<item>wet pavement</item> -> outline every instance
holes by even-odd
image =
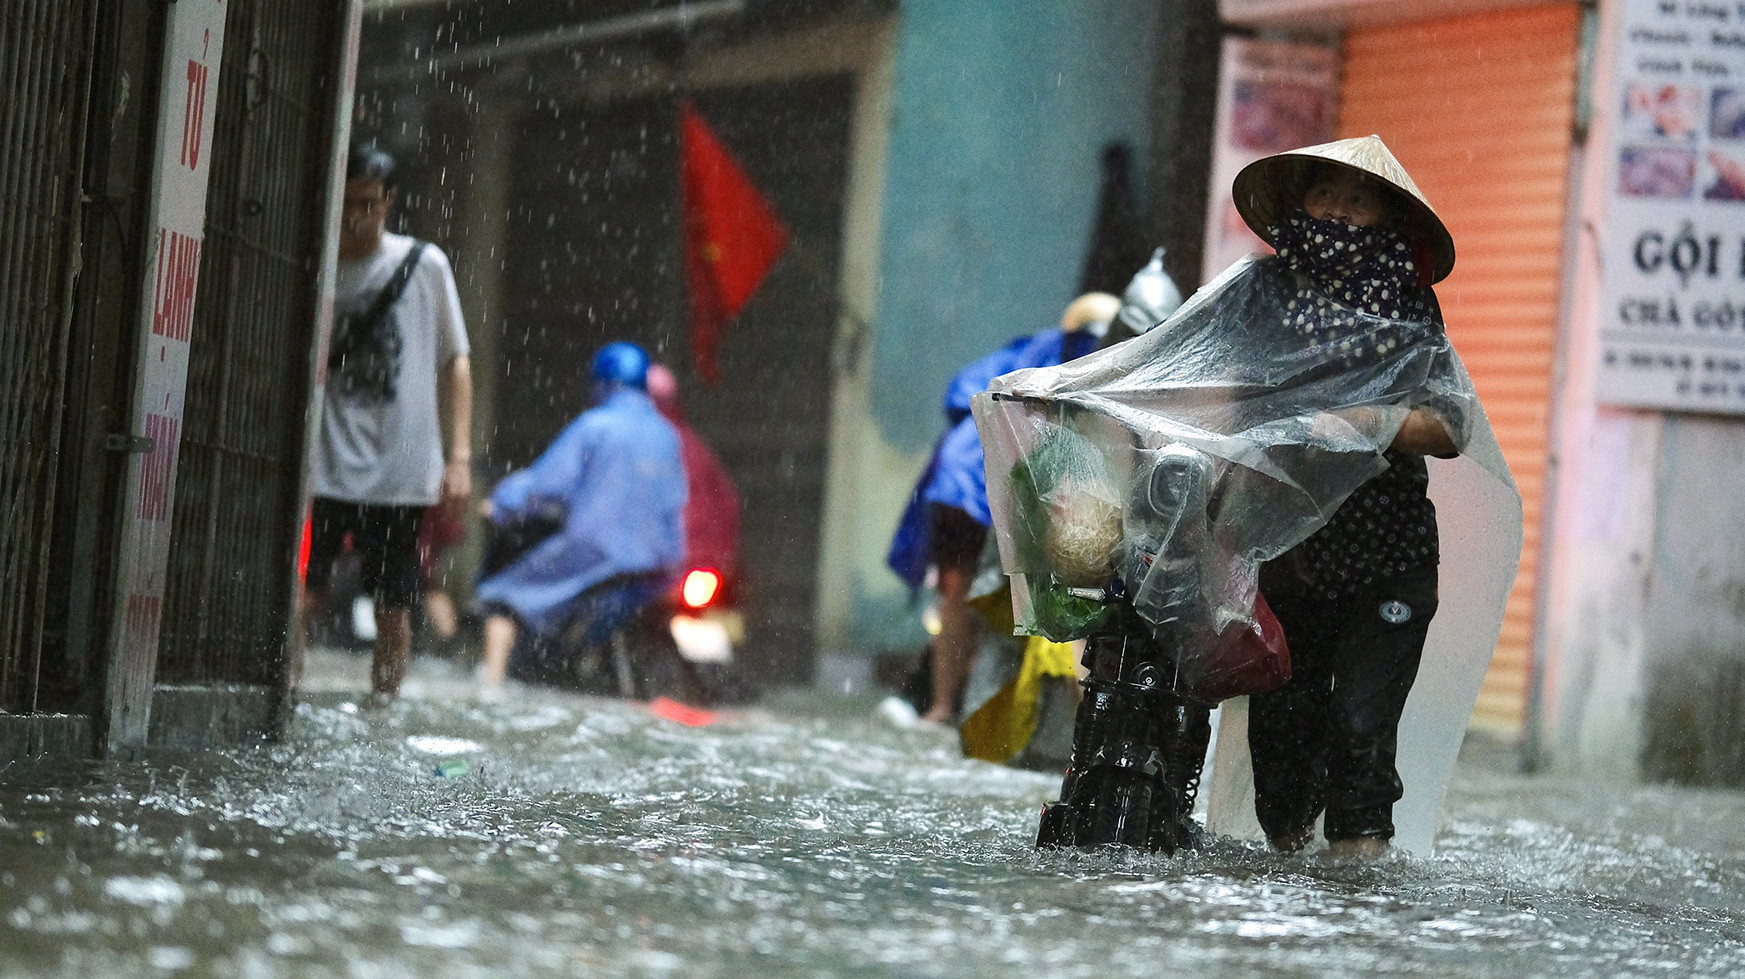
[[[1623,786],[1514,774],[1509,752],[1471,747],[1463,758],[1433,858],[1341,867],[1315,854],[1286,858],[1228,840],[1184,859],[1125,853],[1037,854],[1031,847],[1038,807],[1058,789],[1059,778],[963,760],[942,733],[893,729],[871,718],[876,696],[797,690],[691,728],[634,705],[523,689],[495,702],[474,702],[460,673],[440,662],[418,661],[403,700],[377,715],[356,708],[368,665],[361,656],[316,653],[288,740],[204,755],[157,754],[144,764],[13,767],[0,774],[0,975],[14,976],[776,976],[1472,975],[1732,976],[1745,973],[1745,793]]]

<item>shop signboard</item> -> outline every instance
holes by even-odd
[[[1273,153],[1332,140],[1335,128],[1340,64],[1337,49],[1318,44],[1230,37],[1224,40],[1202,280],[1209,281],[1231,264],[1249,253],[1270,251],[1247,227],[1235,208],[1230,188],[1237,173],[1248,163]]]
[[[1622,0],[1616,20],[1614,105],[1598,107],[1610,115],[1610,137],[1603,149],[1608,166],[1597,397],[1604,403],[1696,412],[1745,413],[1745,3],[1698,0]]]
[[[184,0],[168,5],[145,265],[144,300],[137,333],[138,353],[129,428],[120,447],[130,452],[119,551],[112,652],[109,671],[107,740],[111,751],[145,744],[169,551],[171,518],[212,153],[212,141],[227,6],[224,0]]]

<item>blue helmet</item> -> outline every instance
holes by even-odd
[[[638,345],[622,341],[607,344],[594,357],[591,368],[592,377],[597,382],[621,385],[646,391],[648,370],[651,363],[649,355]]]

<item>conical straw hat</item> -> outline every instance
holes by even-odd
[[[1451,235],[1417,186],[1378,136],[1370,135],[1297,149],[1262,158],[1246,166],[1234,179],[1232,190],[1238,212],[1253,231],[1271,245],[1268,228],[1280,215],[1300,205],[1315,164],[1328,162],[1356,170],[1387,183],[1399,191],[1406,208],[1402,223],[1427,247],[1432,267],[1432,283],[1447,277],[1455,262],[1455,251]]]

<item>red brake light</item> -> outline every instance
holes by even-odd
[[[696,568],[686,573],[682,582],[680,594],[682,603],[687,607],[693,609],[703,609],[716,599],[721,586],[721,575],[713,568]]]

